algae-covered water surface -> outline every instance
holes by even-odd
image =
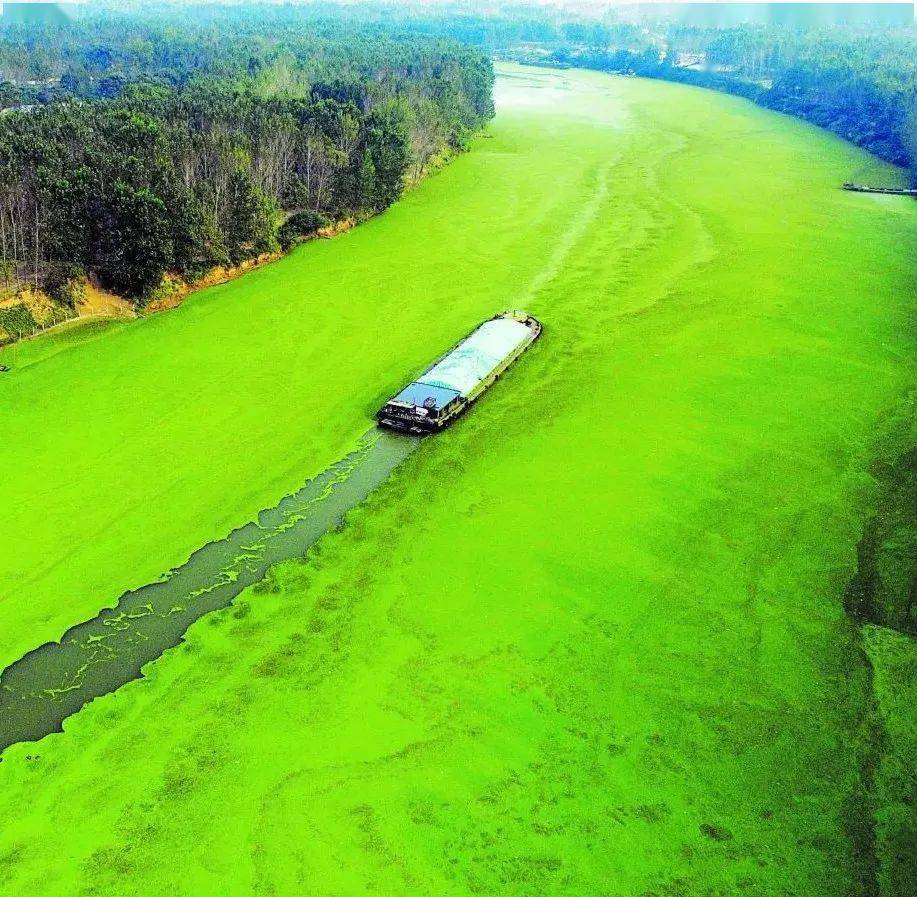
[[[108,694],[140,675],[145,665],[179,643],[190,625],[208,613],[227,606],[240,593],[263,578],[270,566],[293,557],[300,557],[329,529],[342,523],[345,513],[365,499],[420,444],[417,437],[369,432],[352,452],[312,479],[273,508],[263,510],[254,521],[197,550],[186,563],[156,581],[122,596],[116,605],[69,629],[59,641],[43,645],[0,672],[0,752],[19,741],[35,741],[61,729],[63,721],[95,698]]]
[[[273,507],[350,451],[381,402],[478,322],[505,308],[524,307],[545,323],[544,337],[454,428],[396,459],[391,476],[302,556],[274,566],[223,609],[205,615],[143,675],[73,714],[58,733],[7,748],[0,763],[0,895],[198,895],[834,895],[906,893],[912,808],[900,786],[914,742],[908,683],[915,663],[911,637],[847,619],[843,597],[857,567],[857,544],[877,499],[872,460],[909,418],[917,204],[904,198],[856,196],[837,189],[866,157],[823,132],[723,95],[643,80],[505,67],[498,80],[496,121],[472,149],[380,217],[334,240],[310,243],[279,263],[193,297],[177,310],[33,352],[0,381],[0,664],[9,676],[19,660]]]

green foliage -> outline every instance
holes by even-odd
[[[71,309],[75,308],[85,297],[86,289],[86,273],[82,266],[68,263],[57,263],[50,265],[43,281],[43,290],[57,302]]]
[[[141,299],[161,281],[163,274],[174,261],[174,248],[170,237],[169,212],[163,200],[148,188],[137,189],[119,180],[114,186],[112,194],[97,208],[95,222],[98,232],[98,242],[93,252],[93,267],[99,274],[104,284],[116,292]]]
[[[28,307],[23,302],[9,307],[0,308],[0,328],[12,335],[20,333],[30,333],[37,324]]]
[[[305,237],[313,234],[320,229],[327,226],[331,223],[329,218],[321,213],[312,211],[306,211],[293,214],[280,228],[278,234],[278,240],[282,249],[286,251],[295,243],[298,238]]]
[[[909,157],[913,181],[917,185],[917,96],[913,96],[910,100],[906,109],[902,129],[902,140]]]
[[[392,204],[400,195],[403,188],[403,179],[411,157],[408,126],[409,110],[401,103],[391,102],[373,110],[367,122],[366,151],[372,174],[372,182],[364,185],[374,209],[383,209]]]
[[[144,295],[144,299],[147,304],[157,301],[168,300],[177,294],[181,294],[182,288],[182,282],[168,276],[162,278],[159,283],[149,289]]]
[[[11,287],[15,281],[16,275],[16,265],[14,261],[8,259],[4,259],[0,261],[0,280],[5,288]]]
[[[306,29],[285,17],[229,12],[239,26],[233,33],[198,9],[181,32],[156,14],[90,14],[65,32],[36,28],[0,32],[0,76],[34,72],[36,63],[23,49],[41,47],[40,62],[55,85],[44,106],[0,118],[0,216],[7,239],[1,256],[12,264],[10,275],[46,281],[61,264],[79,264],[111,289],[142,302],[169,272],[193,278],[214,265],[234,265],[286,245],[311,230],[305,218],[280,227],[286,213],[308,210],[321,221],[380,212],[400,196],[408,167],[449,146],[458,146],[492,114],[490,62],[477,50],[392,28],[364,29],[327,23]]]
[[[277,212],[276,205],[252,179],[246,171],[238,170],[230,176],[227,187],[228,197],[225,225],[223,229],[224,243],[229,261],[235,265],[250,257],[276,249],[276,224]]]

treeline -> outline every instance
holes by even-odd
[[[438,63],[449,68],[448,78],[458,90],[451,97],[459,106],[469,101],[485,108],[490,99],[486,81],[486,58],[457,44],[447,28],[425,36],[405,18],[351,16],[330,4],[303,7],[259,5],[241,6],[144,4],[125,12],[93,6],[65,26],[8,24],[0,17],[0,109],[47,103],[73,98],[109,99],[118,95],[126,85],[145,77],[178,88],[198,79],[234,82],[260,94],[307,94],[314,83],[336,80],[417,80],[416,66],[427,70]]]
[[[73,303],[81,281],[90,273],[112,291],[141,301],[154,295],[168,272],[190,280],[218,265],[233,265],[287,246],[336,219],[367,216],[385,209],[438,153],[461,148],[492,113],[492,67],[481,53],[455,43],[379,28],[352,28],[327,23],[315,31],[289,24],[278,30],[247,22],[231,37],[222,25],[193,23],[181,31],[164,21],[120,18],[115,25],[36,29],[43,52],[41,73],[56,81],[32,108],[8,111],[0,119],[0,274],[8,287],[28,282],[64,303]],[[27,29],[17,29],[0,48],[0,69],[7,77],[26,61],[21,55],[3,59],[10,46],[26,45]]]
[[[407,1],[389,4],[353,2],[344,6],[315,2],[302,6],[260,7],[257,14],[281,23],[291,16],[314,18],[337,16],[358,23],[396,22],[404,28],[433,37],[450,37],[498,56],[541,64],[572,65],[688,83],[741,95],[760,104],[819,125],[895,164],[910,167],[917,181],[917,26],[903,23],[896,26],[842,24],[804,27],[805,10],[792,12],[781,25],[742,24],[740,19],[751,11],[739,5],[718,10],[718,17],[730,27],[707,27],[703,24],[710,9],[694,12],[688,7],[656,11],[652,5],[597,8],[491,3],[485,11],[471,0],[431,5]],[[221,17],[225,7],[202,8],[199,15]],[[820,17],[810,10],[813,22]]]
[[[378,60],[359,43],[345,46],[325,39],[333,21],[368,30],[397,28],[432,39],[454,39],[504,57],[549,64],[572,65],[690,83],[742,95],[766,107],[791,114],[828,129],[888,161],[917,170],[917,28],[840,25],[813,28],[740,24],[725,28],[701,27],[676,20],[656,18],[650,7],[591,13],[563,8],[492,4],[484,14],[470,1],[442,5],[314,2],[306,5],[198,6],[155,6],[133,13],[131,40],[122,40],[123,20],[113,13],[98,12],[76,29],[49,29],[38,40],[34,30],[12,27],[0,33],[0,105],[50,101],[58,95],[113,96],[129,81],[145,74],[178,86],[194,76],[235,77],[243,71],[255,90],[271,90],[328,78],[328,70],[371,79]],[[221,35],[230,28],[237,37],[228,47]],[[85,27],[97,38],[86,41]]]

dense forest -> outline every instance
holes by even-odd
[[[497,55],[545,64],[566,64],[686,82],[740,94],[768,107],[798,116],[830,130],[887,160],[917,169],[917,26],[842,25],[813,27],[740,23],[738,13],[729,27],[702,27],[689,21],[697,16],[664,19],[640,7],[590,11],[494,3],[483,13],[475,4],[355,3],[312,2],[302,5],[134,4],[128,16],[99,5],[76,26],[57,29],[10,25],[0,28],[0,108],[51,102],[70,96],[101,98],[117,95],[129,81],[148,76],[179,88],[198,77],[236,82],[242,74],[255,92],[302,91],[315,81],[344,77],[372,80],[379,65],[378,34],[400,32],[400,64],[408,64],[413,47],[407,35],[460,42]],[[377,39],[340,39],[343,30]],[[476,68],[467,54],[460,63]]]
[[[0,46],[5,112],[0,119],[0,270],[7,292],[28,285],[72,306],[88,274],[112,291],[141,303],[156,295],[166,274],[192,280],[215,266],[233,265],[286,247],[335,220],[366,217],[386,208],[438,156],[459,149],[492,114],[492,64],[482,53],[449,40],[408,34],[389,27],[263,23],[239,15],[230,32],[215,21],[193,19],[178,26],[161,17],[95,19],[62,27],[9,27]],[[4,313],[19,315],[28,330],[27,314],[21,306]]]
[[[682,82],[741,95],[769,108],[797,116],[829,130],[888,161],[911,169],[917,182],[917,28],[912,24],[873,26],[867,24],[825,25],[794,23],[792,15],[781,25],[742,23],[742,10],[722,15],[727,27],[703,27],[699,14],[665,18],[651,6],[595,8],[493,2],[485,10],[471,1],[426,5],[408,1],[399,3],[349,3],[345,6],[317,2],[302,6],[261,6],[258,16],[281,25],[289,19],[323,21],[331,17],[355,24],[390,23],[429,37],[454,39],[498,57],[549,65],[571,65]],[[199,7],[197,15],[218,21],[226,15],[225,6]]]
[[[701,13],[666,17],[650,5],[643,7],[528,6],[523,3],[491,3],[484,12],[474,1],[426,5],[408,1],[394,4],[362,3],[261,7],[259,14],[281,24],[291,16],[319,21],[330,17],[355,23],[398,23],[403,28],[432,37],[454,39],[498,57],[542,64],[572,65],[683,82],[742,95],[768,108],[794,115],[825,128],[888,161],[910,168],[917,184],[917,27],[913,23],[897,25],[842,24],[828,25],[804,24],[799,11],[780,26],[742,22],[742,9],[720,15],[726,25],[705,28]],[[200,7],[199,15],[219,20],[226,15],[225,6]]]

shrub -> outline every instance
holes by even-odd
[[[300,238],[312,235],[320,229],[332,223],[328,217],[319,212],[311,211],[304,211],[292,215],[281,227],[278,234],[278,239],[282,249],[286,252]]]
[[[82,266],[74,264],[56,264],[51,267],[44,279],[44,290],[53,299],[59,303],[73,309],[85,298],[86,290],[86,274]]]
[[[37,324],[28,307],[23,302],[6,308],[0,308],[0,327],[12,336],[16,336],[21,333],[30,333]]]

